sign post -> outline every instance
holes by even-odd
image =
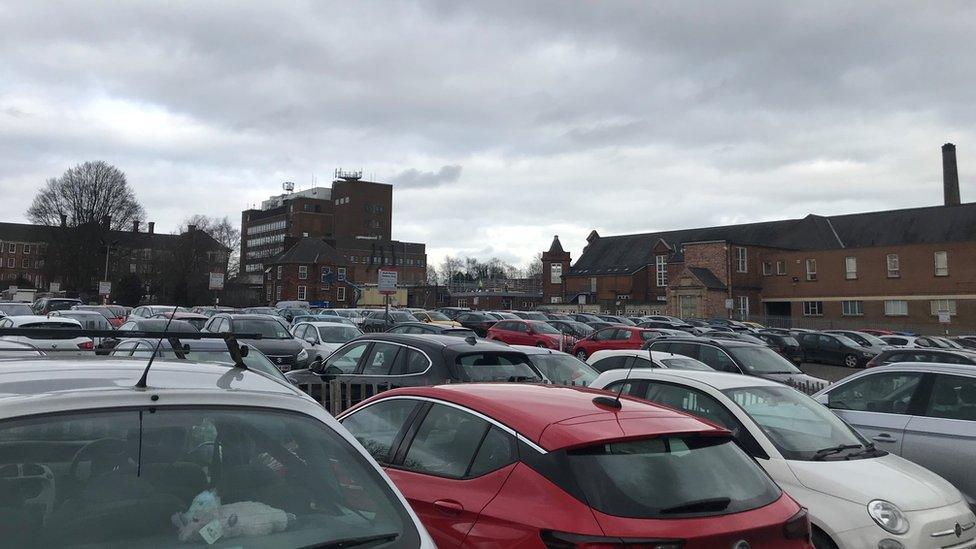
[[[951,322],[951,313],[946,310],[940,310],[938,313],[939,322],[943,325],[945,331],[945,335],[948,336],[949,334],[949,325]]]
[[[208,286],[209,290],[214,291],[214,302],[216,306],[219,302],[216,292],[224,288],[224,273],[218,272],[209,272],[209,281]]]
[[[385,321],[389,323],[389,317],[390,295],[395,294],[396,290],[398,274],[396,270],[378,270],[378,292],[384,295],[385,317]]]
[[[103,296],[107,299],[111,293],[112,283],[109,281],[99,281],[99,295]]]

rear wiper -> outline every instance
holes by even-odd
[[[365,545],[377,542],[387,542],[392,541],[399,537],[399,533],[388,533],[376,535],[349,538],[331,541],[320,544],[315,544],[302,547],[301,549],[343,549]]]
[[[835,454],[852,449],[861,449],[863,445],[857,444],[850,444],[846,445],[841,445],[825,448],[817,451],[811,458],[812,461],[818,461]]]
[[[659,512],[662,514],[677,514],[701,512],[720,511],[726,509],[731,502],[731,498],[722,497],[720,498],[714,498],[698,500],[672,507],[663,509]]]

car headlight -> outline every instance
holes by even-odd
[[[907,533],[910,527],[909,521],[902,511],[896,505],[884,500],[874,500],[869,503],[867,507],[869,514],[878,525],[890,533],[901,535]]]
[[[862,353],[865,358],[872,358],[877,355],[867,352],[863,352],[865,353]]]
[[[297,361],[304,361],[308,359],[308,352],[304,349],[303,349],[298,353],[297,357]]]

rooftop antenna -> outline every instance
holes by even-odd
[[[282,183],[282,185],[283,190],[287,193],[291,193],[293,192],[295,187],[295,183],[288,181],[286,181]]]
[[[622,407],[620,400],[624,387],[628,380],[637,361],[636,360],[632,360],[624,379],[621,382],[618,391],[614,397],[602,396],[595,397],[593,401],[595,404],[620,410]],[[652,351],[648,347],[649,359],[651,356]]]
[[[150,357],[148,362],[141,377],[134,388],[143,389],[147,388],[148,373],[153,363],[155,357],[159,351],[162,342],[169,328],[171,323],[177,312],[178,307],[174,307],[173,311],[172,311],[156,344],[154,351]]]

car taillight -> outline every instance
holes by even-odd
[[[541,531],[541,537],[543,542],[548,549],[680,549],[684,546],[684,542],[680,540],[664,539],[624,538],[582,535],[552,531]]]
[[[78,343],[77,346],[80,350],[92,350],[94,349],[94,345],[92,341],[84,341],[86,342]]]
[[[787,521],[784,525],[784,535],[786,539],[804,539],[809,540],[811,536],[811,528],[808,513],[805,508],[801,508],[801,510]]]

